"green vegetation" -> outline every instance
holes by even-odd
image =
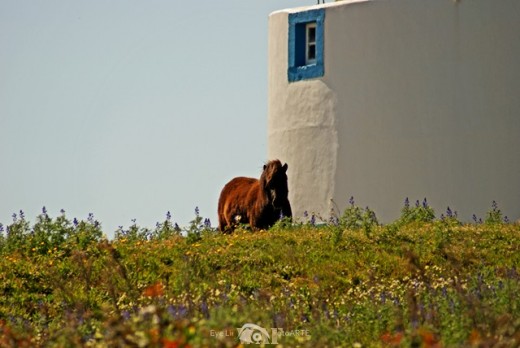
[[[52,219],[44,210],[32,225],[20,211],[9,226],[0,227],[0,347],[133,347],[240,347],[237,329],[248,323],[254,323],[272,332],[271,328],[279,328],[277,342],[286,347],[428,347],[491,346],[512,347],[520,345],[520,225],[505,222],[495,202],[483,223],[461,224],[451,209],[438,219],[426,201],[410,206],[407,199],[400,218],[392,224],[380,225],[371,209],[356,207],[352,198],[351,204],[341,216],[318,226],[313,215],[305,224],[282,221],[268,231],[252,232],[243,228],[230,235],[219,234],[198,214],[184,231],[171,221],[170,214],[152,230],[133,225],[127,230],[120,228],[111,242],[103,237],[101,226],[91,214],[85,221],[69,220],[64,213]]]

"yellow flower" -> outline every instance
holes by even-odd
[[[188,330],[188,331],[190,335],[194,335],[196,332],[196,328],[194,326],[190,326]]]

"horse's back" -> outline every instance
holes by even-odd
[[[247,206],[248,194],[258,181],[258,179],[247,177],[236,177],[225,185],[221,192],[218,205],[219,225],[220,229],[223,230],[229,226],[234,215],[243,215],[245,211],[247,211]],[[247,220],[242,222],[247,223]]]

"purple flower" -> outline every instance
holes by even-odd
[[[47,215],[47,210],[45,206],[43,206],[42,209],[42,213],[43,215]]]
[[[195,208],[195,212],[196,216],[199,216],[200,212],[199,208],[197,205]]]
[[[453,213],[450,207],[448,206],[446,211],[446,215],[448,218],[452,218],[453,217]]]
[[[407,196],[404,202],[404,205],[405,209],[409,209],[410,205],[409,199]]]
[[[207,228],[211,228],[211,222],[209,218],[206,218],[204,221],[204,227]]]
[[[423,208],[428,208],[428,203],[426,198],[425,197],[422,204]]]
[[[316,222],[316,218],[314,214],[313,213],[310,220],[310,224],[313,226],[314,226]]]
[[[123,311],[122,311],[121,315],[122,317],[125,321],[130,319],[131,316],[130,315],[129,311],[125,310]]]
[[[170,211],[169,210],[166,214],[166,217],[167,221],[170,221],[172,216],[171,215]]]
[[[206,301],[204,300],[203,300],[200,306],[201,312],[207,320],[209,317],[209,309]]]
[[[352,206],[354,206],[355,203],[354,198],[352,195],[349,200],[349,204]]]

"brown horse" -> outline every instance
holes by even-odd
[[[238,223],[248,223],[253,230],[258,229],[267,229],[273,225],[281,216],[292,218],[292,212],[288,197],[288,192],[287,177],[286,173],[288,166],[287,164],[282,165],[279,160],[273,160],[264,165],[260,179],[241,177],[237,177],[233,179],[225,185],[220,195],[218,206],[219,228],[221,232],[232,232]]]

